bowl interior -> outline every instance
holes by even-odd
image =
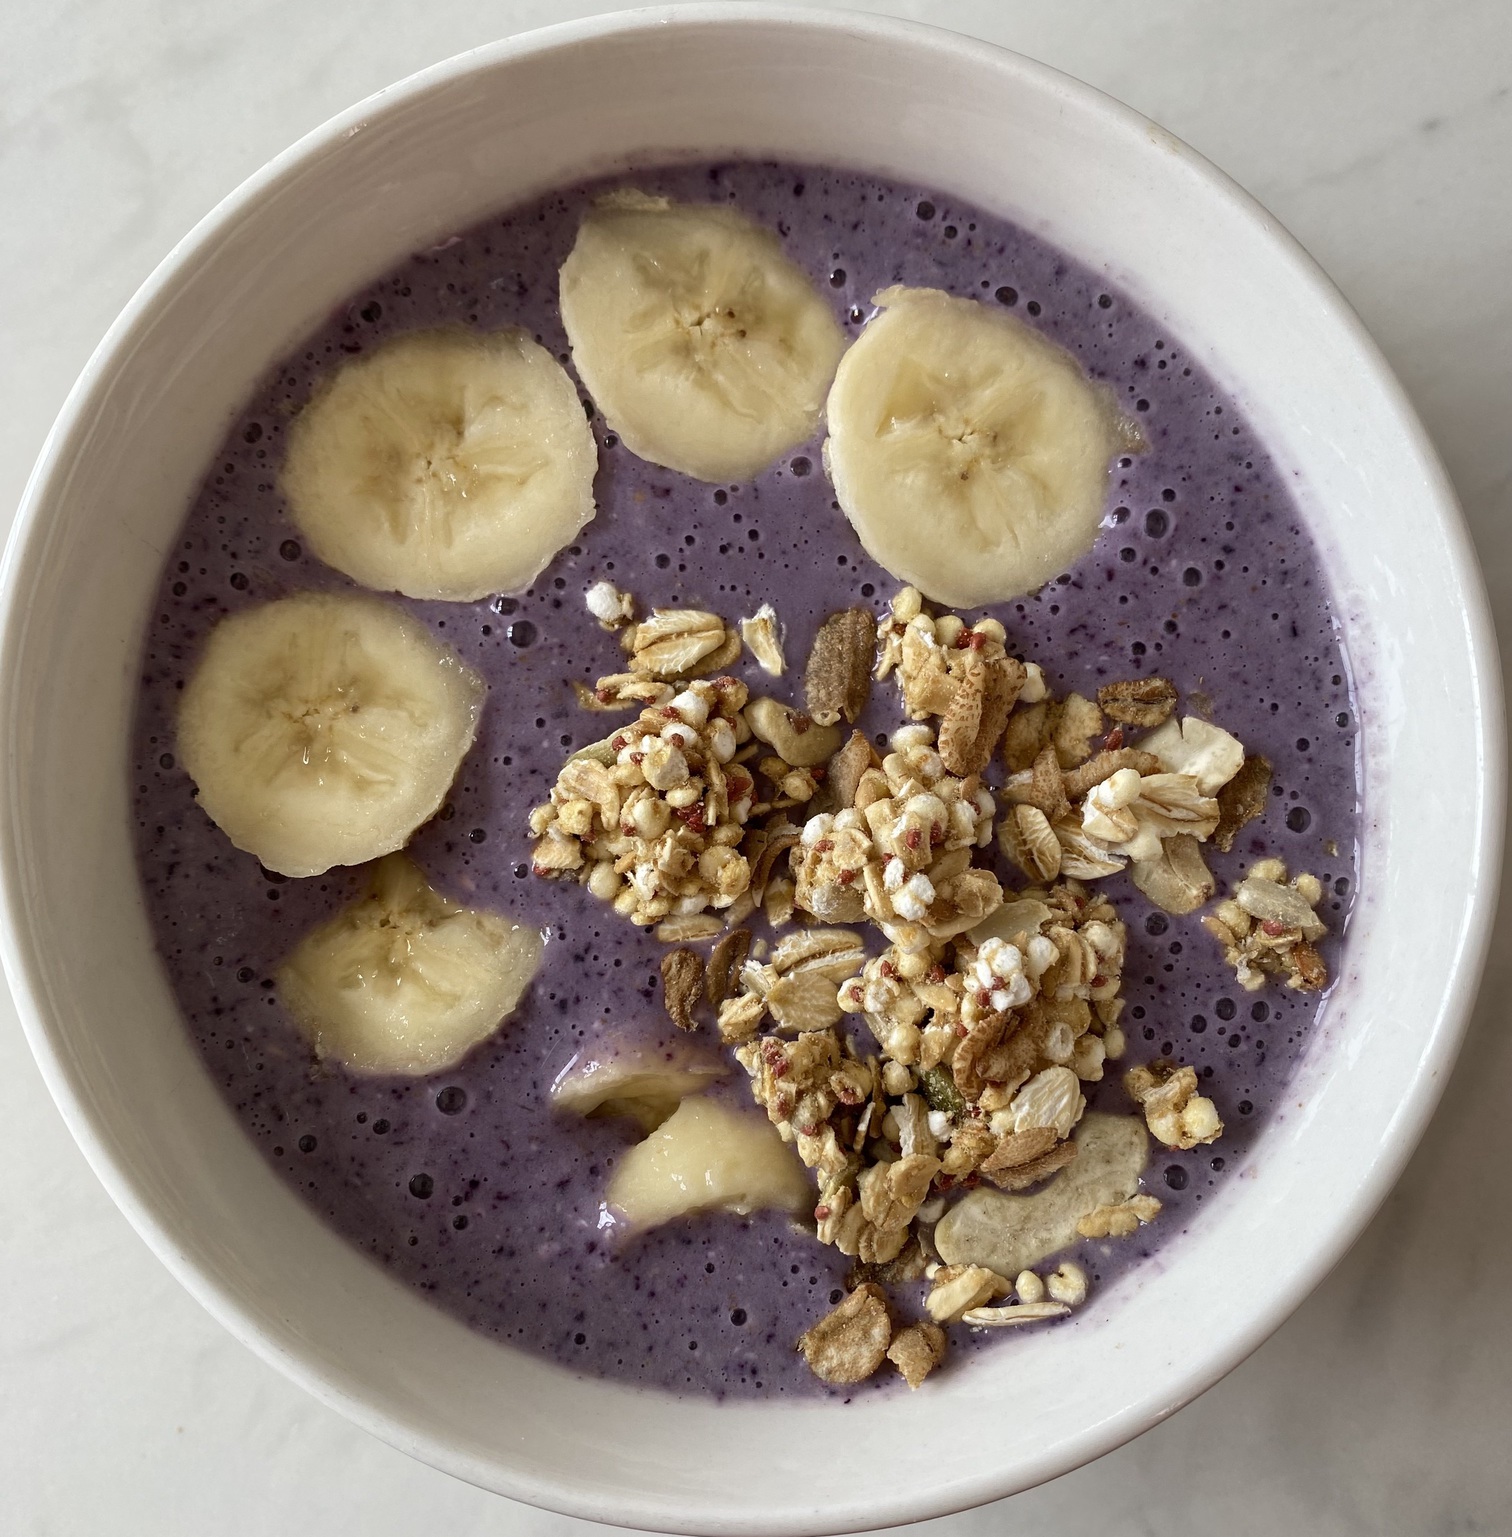
[[[1479,966],[1500,838],[1499,694],[1480,584],[1443,474],[1390,376],[1344,304],[1289,239],[1200,159],[1142,118],[1039,66],[992,48],[893,22],[717,5],[584,23],[480,51],[384,93],[310,138],[245,186],[177,249],[108,336],[51,436],[7,558],[2,722],[9,743],[3,849],[9,973],[50,1086],[110,1191],[190,1289],[255,1348],[362,1424],[431,1462],[497,1491],[590,1518],[678,1531],[832,1531],[925,1517],[1020,1489],[1113,1446],[1201,1390],[1263,1338],[1343,1250],[1395,1177],[1447,1074]],[[1074,1326],[1036,1337],[923,1393],[839,1404],[708,1405],[581,1379],[473,1335],[399,1286],[314,1218],[243,1138],[195,1055],[155,957],[132,862],[125,763],[139,647],[157,574],[219,436],[264,370],[353,290],[413,250],[542,189],[620,165],[731,152],[858,167],[963,196],[1055,240],[1145,305],[1239,397],[1289,471],[1331,573],[1360,695],[1368,796],[1362,885],[1345,970],[1286,1112],[1269,1127],[1245,1179],[1160,1259],[1091,1303]],[[879,1458],[907,1451],[908,1473],[890,1478]]]

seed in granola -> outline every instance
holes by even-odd
[[[1243,827],[1263,814],[1267,806],[1273,773],[1272,764],[1260,754],[1247,755],[1237,774],[1216,793],[1220,811],[1219,823],[1212,840],[1221,851],[1229,853],[1239,832]]]
[[[865,1283],[853,1290],[834,1310],[821,1319],[800,1338],[798,1345],[811,1371],[822,1380],[839,1386],[857,1383],[872,1375],[884,1361],[892,1336],[892,1324],[885,1293],[874,1283]]]
[[[738,928],[725,935],[713,949],[705,971],[705,990],[709,1003],[716,1009],[736,990],[740,973],[749,955],[752,937],[750,929]]]
[[[876,647],[876,626],[874,616],[867,610],[851,608],[829,616],[817,633],[806,664],[804,687],[808,713],[819,725],[833,725],[843,716],[847,722],[854,723],[867,702]]]
[[[919,1091],[930,1109],[953,1117],[963,1114],[966,1109],[966,1103],[948,1069],[938,1065],[932,1067],[920,1074],[918,1082]]]
[[[1157,727],[1170,718],[1177,701],[1177,690],[1169,680],[1155,677],[1110,683],[1097,689],[1097,700],[1104,714],[1114,721],[1145,729]]]
[[[984,1307],[974,1309],[964,1315],[962,1321],[969,1325],[979,1327],[994,1327],[1017,1326],[1057,1318],[1069,1314],[1070,1307],[1062,1303],[1013,1304],[1002,1307]]]
[[[667,953],[662,959],[660,968],[663,980],[663,1003],[668,1016],[679,1029],[690,1031],[698,1027],[692,1013],[701,995],[704,977],[704,964],[698,953],[686,948],[678,948]]]

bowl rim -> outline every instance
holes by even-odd
[[[236,187],[177,242],[133,295],[90,356],[50,430],[24,491],[0,567],[0,717],[9,719],[16,658],[27,607],[30,568],[45,537],[45,516],[59,477],[117,358],[202,250],[307,164],[367,125],[468,74],[614,36],[660,28],[687,30],[763,25],[917,47],[1018,71],[1106,129],[1155,135],[1187,173],[1247,217],[1255,236],[1324,309],[1371,373],[1423,473],[1424,501],[1436,507],[1461,598],[1480,748],[1473,830],[1476,860],[1465,876],[1470,891],[1440,1012],[1407,1098],[1398,1109],[1392,1146],[1333,1217],[1327,1237],[1227,1349],[1173,1373],[1161,1388],[1043,1456],[1031,1479],[987,1470],[938,1494],[855,1505],[827,1516],[815,1512],[808,1531],[850,1531],[955,1513],[1048,1480],[1115,1448],[1204,1392],[1260,1345],[1345,1255],[1399,1178],[1440,1099],[1467,1028],[1491,938],[1501,867],[1506,774],[1500,662],[1483,575],[1448,475],[1398,380],[1352,307],[1304,248],[1257,200],[1195,150],[1117,99],[1030,57],[941,27],[850,10],[817,10],[753,0],[701,0],[610,13],[535,29],[467,50],[381,89],[311,130]],[[114,1202],[185,1289],[236,1338],[323,1403],[385,1441],[457,1477],[568,1515],[618,1524],[695,1528],[641,1502],[610,1511],[594,1498],[495,1463],[486,1482],[475,1459],[402,1423],[255,1317],[220,1279],[200,1269],[115,1157],[96,1125],[73,1063],[54,1038],[41,955],[29,927],[12,791],[14,768],[7,773],[0,837],[0,957],[29,1046],[66,1125]],[[781,1531],[754,1512],[720,1530]]]

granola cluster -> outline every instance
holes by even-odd
[[[742,652],[741,634],[727,628],[720,616],[704,611],[687,609],[657,610],[644,622],[633,623],[634,599],[607,582],[594,583],[586,595],[587,608],[605,629],[623,629],[621,644],[628,657],[628,671],[599,678],[592,690],[576,679],[572,685],[583,708],[612,711],[642,705],[666,705],[674,696],[677,682],[703,673],[716,673],[731,665]]]
[[[740,848],[755,802],[755,780],[735,759],[743,738],[750,737],[741,713],[747,699],[746,685],[727,676],[714,681],[694,681],[660,705],[647,706],[634,723],[569,759],[560,771],[548,802],[531,811],[532,865],[536,875],[579,878],[595,896],[640,927],[730,907],[751,889],[751,862]]]
[[[962,777],[948,772],[927,731],[900,733],[899,749],[863,771],[853,789],[847,783],[841,790],[849,803],[808,818],[791,859],[799,907],[825,922],[853,922],[866,918],[877,924],[894,945],[916,952],[977,926],[1002,904],[1002,888],[993,873],[972,866],[973,852],[990,844],[995,802],[977,774]]]
[[[1318,991],[1327,984],[1327,969],[1314,943],[1326,931],[1315,910],[1323,896],[1323,887],[1316,877],[1303,872],[1288,883],[1286,867],[1279,859],[1257,862],[1229,898],[1219,903],[1214,913],[1201,919],[1204,927],[1223,946],[1225,961],[1234,968],[1238,983],[1249,992],[1264,987],[1268,974],[1282,976],[1287,986],[1298,991]]]
[[[1179,716],[1176,689],[1159,677],[1111,683],[1090,697],[1051,697],[1040,668],[1008,655],[1001,624],[927,613],[918,591],[905,587],[880,625],[861,609],[836,613],[821,627],[804,671],[804,708],[750,695],[735,678],[688,679],[729,665],[744,643],[768,675],[783,673],[782,630],[769,604],[735,631],[702,610],[663,611],[636,625],[628,596],[594,588],[589,607],[606,627],[623,629],[630,670],[580,692],[592,709],[641,703],[637,720],[564,764],[548,803],[531,814],[536,874],[577,879],[626,917],[678,946],[662,962],[665,1008],[680,1029],[695,1030],[708,1015],[748,1076],[753,1097],[815,1178],[814,1236],[854,1259],[853,1291],[799,1342],[812,1370],[831,1383],[855,1383],[890,1360],[914,1387],[943,1359],[946,1326],[1006,1327],[1064,1315],[1087,1297],[1087,1277],[1075,1264],[1005,1276],[978,1264],[941,1264],[932,1230],[960,1193],[982,1185],[1015,1195],[1035,1191],[1076,1161],[1086,1093],[1124,1053],[1122,982],[1127,932],[1112,903],[1089,884],[1124,869],[1158,907],[1192,913],[1215,893],[1202,846],[1226,848],[1266,804],[1271,766],[1199,715]],[[1322,987],[1318,882],[1265,861],[1204,921],[1248,989],[1279,973],[1294,987]],[[1155,1139],[1182,1150],[1215,1140],[1224,1129],[1193,1068],[1161,1060],[1127,1071],[1122,1082]],[[1160,1201],[1139,1192],[1111,1202],[1106,1191],[1072,1214],[1079,1236],[1123,1237],[1159,1214]],[[878,749],[854,725],[874,680],[895,679],[907,721]],[[928,1280],[921,1320],[899,1325],[885,1288]],[[998,850],[1025,876],[1020,890],[1006,889],[992,863]],[[718,938],[707,962],[688,944]],[[772,938],[741,925],[759,912]]]

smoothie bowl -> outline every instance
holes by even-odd
[[[1349,1244],[1402,1167],[1448,1073],[1480,968],[1501,829],[1500,700],[1481,588],[1447,483],[1386,368],[1328,283],[1240,192],[1150,123],[1039,66],[990,48],[898,23],[720,5],[608,18],[482,50],[396,87],[312,136],[237,193],[176,251],[106,338],[49,441],[6,561],[7,969],[48,1082],[102,1180],[165,1261],[230,1329],[332,1405],[414,1455],[497,1492],[602,1521],[695,1532],[841,1530],[923,1518],[1024,1488],[1118,1444],[1206,1387],[1264,1337]]]

